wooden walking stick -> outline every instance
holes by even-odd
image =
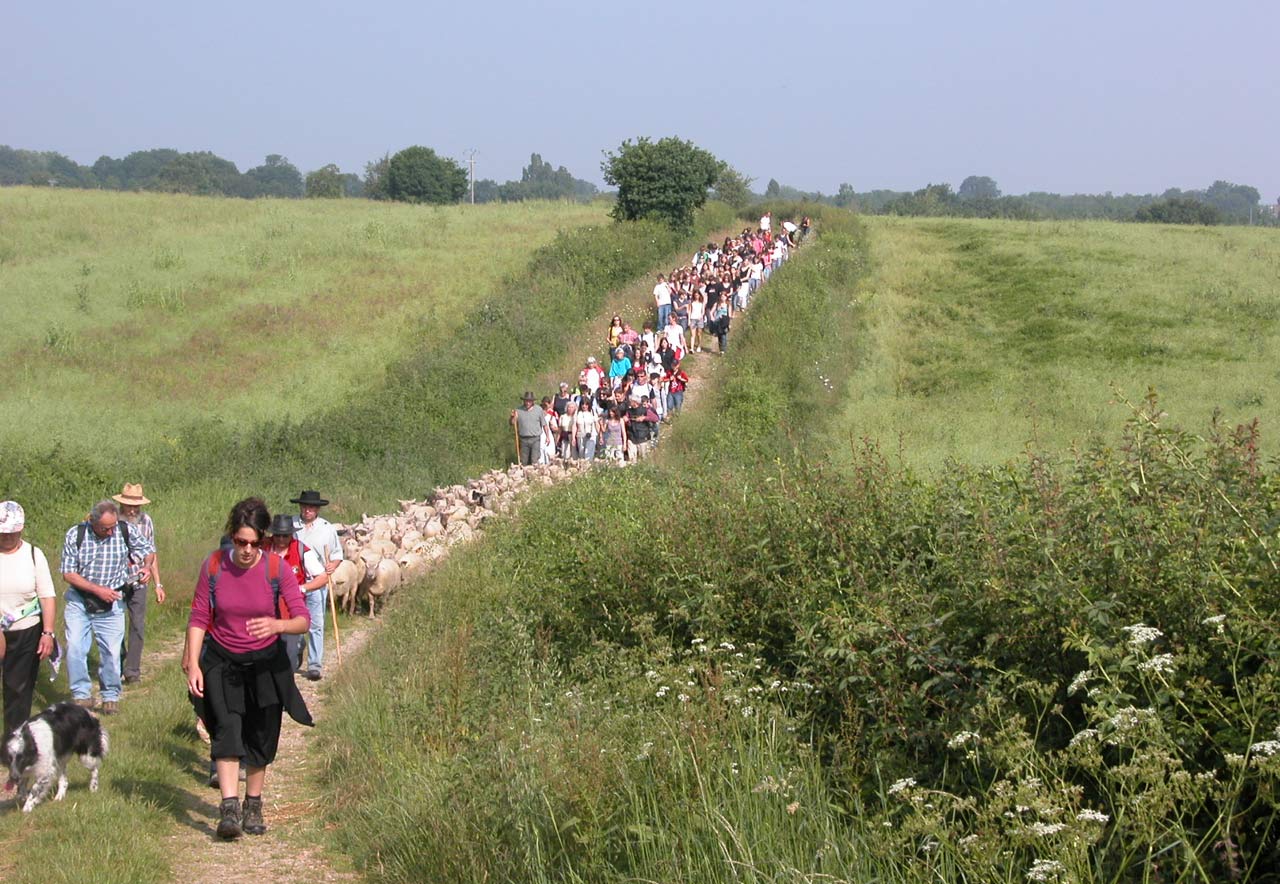
[[[335,647],[338,666],[342,665],[341,649],[336,604],[332,590],[328,593],[334,632]]]
[[[514,464],[521,464],[521,457],[518,427],[513,415],[512,425],[515,450],[515,457]]]

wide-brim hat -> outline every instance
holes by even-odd
[[[525,392],[522,397],[522,402],[534,402],[535,398],[532,392]]]
[[[142,484],[125,483],[122,492],[112,497],[115,502],[126,505],[135,505],[139,506],[151,503],[149,499],[144,496]]]
[[[298,497],[290,499],[290,502],[295,504],[322,507],[328,505],[329,501],[321,497],[318,491],[314,490],[304,490]]]
[[[296,528],[293,516],[286,513],[277,513],[273,519],[268,530],[268,534],[275,536],[287,535],[291,536],[295,533]]]

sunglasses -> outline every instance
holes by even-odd
[[[262,540],[246,540],[232,536],[231,540],[234,546],[238,548],[244,548],[248,547],[259,548],[262,544]]]

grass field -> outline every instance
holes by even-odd
[[[90,454],[107,444],[122,451],[149,441],[198,414],[241,426],[269,418],[298,418],[381,382],[384,366],[407,346],[446,341],[469,309],[527,261],[532,250],[551,241],[558,231],[606,220],[602,207],[567,203],[537,203],[433,208],[350,200],[274,201],[4,187],[0,192],[0,304],[8,331],[0,341],[0,356],[14,369],[0,404],[0,444],[10,445],[36,438]]]
[[[849,398],[830,444],[847,452],[850,436],[871,438],[915,465],[937,466],[949,458],[968,463],[993,463],[1018,455],[1028,441],[1055,451],[1111,431],[1129,412],[1114,405],[1113,387],[1135,402],[1153,385],[1165,410],[1182,426],[1204,432],[1216,407],[1231,425],[1258,417],[1270,428],[1280,420],[1280,369],[1273,356],[1280,351],[1280,236],[1273,230],[1238,227],[1190,228],[1097,222],[1055,223],[868,217],[873,272],[856,296],[866,316],[867,334],[855,343],[860,359],[848,382]]]

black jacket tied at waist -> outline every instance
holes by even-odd
[[[282,642],[277,641],[265,649],[243,653],[233,653],[208,637],[200,661],[204,679],[204,698],[191,697],[197,715],[207,722],[206,707],[215,720],[222,720],[228,712],[243,716],[249,704],[259,708],[280,705],[294,721],[305,726],[313,726],[314,722],[296,685],[292,668]]]

